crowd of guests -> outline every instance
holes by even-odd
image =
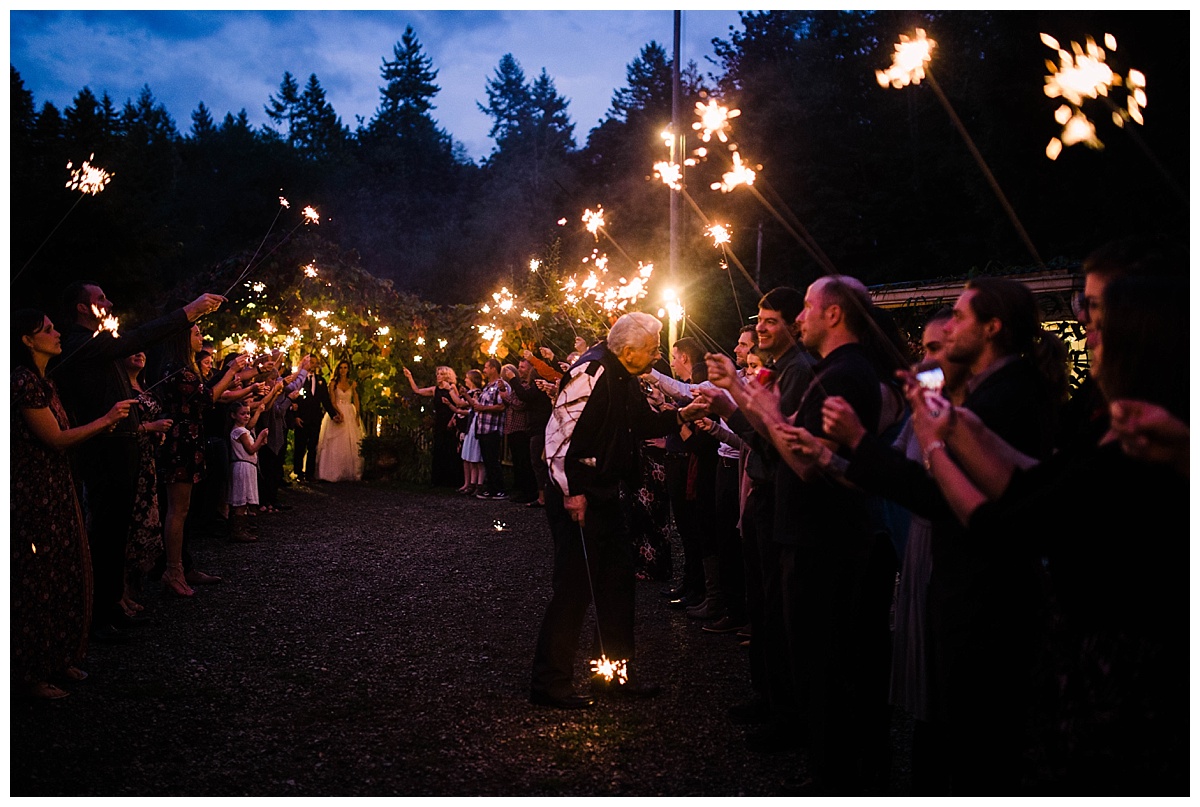
[[[195,567],[188,545],[202,532],[243,544],[256,542],[256,518],[286,509],[277,492],[291,481],[283,476],[288,429],[295,430],[294,475],[304,481],[361,479],[359,399],[349,363],[340,361],[329,384],[321,377],[315,355],[306,355],[293,371],[280,353],[252,357],[233,350],[217,364],[196,321],[219,307],[225,298],[207,293],[167,315],[119,334],[103,324],[114,308],[99,285],[85,281],[66,288],[58,326],[44,311],[16,310],[12,318],[11,654],[13,683],[17,693],[46,700],[67,697],[69,684],[88,677],[79,666],[89,642],[127,642],[131,630],[150,621],[140,601],[145,581],[160,581],[168,594],[193,598],[196,586],[220,583],[220,578]]]
[[[707,634],[732,636],[748,648],[747,681],[755,697],[727,708],[753,751],[806,749],[805,778],[780,773],[784,793],[845,794],[886,791],[893,753],[892,708],[912,716],[911,763],[914,794],[1007,794],[1029,785],[1059,793],[1180,793],[1188,787],[1189,294],[1186,260],[1157,242],[1133,240],[1102,247],[1086,260],[1075,314],[1086,333],[1091,372],[1069,397],[1065,345],[1042,327],[1033,291],[1015,279],[979,277],[924,324],[919,357],[858,280],[838,274],[768,292],[728,355],[690,336],[677,340],[664,362],[655,318],[627,314],[594,346],[581,339],[561,362],[548,347],[524,351],[515,365],[493,358],[463,376],[442,365],[424,388],[404,369],[413,394],[433,400],[432,482],[478,498],[546,508],[555,542],[555,592],[537,643],[531,694],[535,704],[584,709],[595,701],[572,690],[572,661],[583,613],[592,603],[611,657],[633,661],[633,579],[674,581],[663,593]],[[95,283],[69,288],[62,336],[42,311],[13,314],[12,662],[14,682],[35,698],[58,698],[86,674],[78,667],[88,640],[114,641],[140,620],[139,587],[152,578],[183,598],[218,580],[193,566],[187,548],[190,527],[223,523],[232,541],[253,542],[255,514],[277,509],[287,427],[295,430],[294,470],[300,479],[360,479],[358,393],[347,361],[325,382],[310,355],[290,374],[273,358],[228,355],[216,370],[195,322],[224,300],[211,294],[116,338],[99,327],[112,305]],[[639,680],[624,693],[652,697],[659,689]],[[507,447],[514,484],[506,484],[502,456]],[[671,558],[674,532],[684,557]]]

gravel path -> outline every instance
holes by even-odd
[[[781,779],[802,773],[802,751],[760,756],[746,751],[743,730],[727,721],[725,707],[750,695],[745,653],[732,635],[705,635],[696,621],[666,607],[659,582],[638,584],[638,663],[642,676],[665,686],[661,696],[647,701],[603,701],[593,710],[570,712],[534,707],[527,702],[528,672],[535,636],[550,588],[550,538],[543,511],[380,482],[291,488],[283,494],[293,511],[261,518],[258,544],[232,544],[201,538],[194,549],[200,568],[224,576],[223,584],[201,588],[191,601],[168,598],[152,585],[143,599],[153,623],[138,630],[129,645],[94,645],[84,666],[92,675],[61,702],[11,701],[11,796],[334,796],[582,796],[593,795],[692,796],[773,795]]]

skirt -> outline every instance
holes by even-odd
[[[478,463],[483,461],[481,450],[474,429],[474,416],[473,413],[465,436],[461,452],[461,457],[464,461]]]

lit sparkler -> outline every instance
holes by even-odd
[[[529,267],[531,272],[536,272],[541,265],[541,262],[535,258],[531,258],[529,262]]]
[[[715,190],[720,190],[726,193],[730,192],[740,185],[753,186],[757,174],[749,166],[744,164],[739,153],[735,151],[732,155],[733,166],[730,172],[723,173],[721,182],[712,183],[711,188]]]
[[[917,27],[914,39],[901,33],[899,42],[894,46],[893,63],[886,71],[876,70],[877,80],[881,87],[903,88],[909,84],[918,84],[926,77],[925,66],[931,59],[932,50],[936,45],[935,41],[927,38],[925,30]]]
[[[720,247],[731,242],[731,237],[727,225],[715,224],[706,229],[706,234],[714,239],[714,247]]]
[[[494,520],[492,523],[493,528],[496,532],[500,532],[505,531],[507,527],[506,523],[500,520]]]
[[[445,349],[448,343],[446,339],[437,339],[438,349]]]
[[[310,278],[314,278],[318,276],[318,270],[314,263],[311,263],[303,267],[304,272],[305,276]]]
[[[106,310],[92,304],[91,309],[93,314],[99,321],[97,329],[93,336],[97,336],[102,332],[109,332],[115,338],[119,338],[119,321],[117,317],[109,315]]]
[[[696,114],[700,117],[700,121],[694,122],[692,128],[700,132],[700,139],[705,143],[710,142],[712,135],[716,134],[721,143],[729,142],[726,132],[729,127],[729,121],[742,113],[739,109],[732,109],[719,105],[715,99],[711,99],[707,105],[696,102]]]
[[[1093,150],[1104,148],[1094,126],[1081,108],[1087,99],[1104,99],[1112,109],[1112,119],[1115,125],[1123,128],[1127,119],[1143,125],[1142,109],[1146,106],[1145,75],[1137,70],[1130,70],[1125,80],[1106,63],[1106,52],[1089,36],[1084,45],[1070,42],[1071,51],[1062,48],[1056,39],[1044,33],[1040,35],[1043,44],[1057,52],[1060,62],[1045,61],[1049,73],[1045,78],[1045,94],[1051,98],[1061,97],[1066,103],[1055,110],[1055,120],[1064,127],[1059,137],[1052,138],[1046,149],[1047,158],[1055,160],[1064,148],[1081,142]],[[1128,90],[1125,108],[1120,108],[1111,99],[1114,88],[1122,86]],[[1105,45],[1112,52],[1118,47],[1114,36],[1105,34]]]
[[[627,668],[628,660],[624,659],[616,660],[610,660],[604,654],[598,659],[594,659],[590,661],[592,673],[610,682],[615,679],[620,686],[628,682],[628,673]]]
[[[277,327],[268,319],[265,318],[258,321],[262,333],[270,335],[277,332]]]
[[[673,190],[678,190],[682,189],[682,181],[683,171],[682,166],[676,163],[664,161],[654,163],[654,175],[662,180],[663,183]]]
[[[285,197],[281,196],[279,198],[279,202],[282,207],[286,209],[290,209],[290,203]]]
[[[559,226],[564,226],[568,223],[568,219],[564,217],[565,218],[560,218],[557,222],[558,227]]]
[[[77,168],[73,168],[73,163],[69,161],[65,167],[71,171],[70,178],[65,187],[71,190],[78,190],[85,195],[96,195],[103,191],[113,176],[108,171],[98,166],[94,166],[90,162],[94,157],[94,153]]]
[[[302,214],[306,223],[319,224],[319,214],[312,206],[307,206],[302,210]]]
[[[605,226],[604,212],[602,207],[598,206],[596,213],[587,208],[582,216],[582,220],[587,230],[598,240],[598,231]]]

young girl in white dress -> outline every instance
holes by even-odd
[[[460,454],[463,461],[464,475],[464,486],[456,490],[460,493],[470,495],[481,489],[484,481],[484,468],[480,446],[474,432],[475,412],[471,409],[469,419]],[[456,404],[468,406],[481,391],[483,386],[483,375],[478,369],[472,369],[467,372],[465,377],[467,388],[465,396],[460,398],[456,395]]]
[[[253,542],[257,540],[248,530],[246,522],[247,506],[259,504],[258,489],[258,451],[267,441],[268,429],[264,428],[254,438],[248,427],[251,421],[250,407],[246,403],[238,402],[231,405],[230,412],[233,427],[230,433],[231,451],[228,497],[232,525],[231,540],[237,542]]]

